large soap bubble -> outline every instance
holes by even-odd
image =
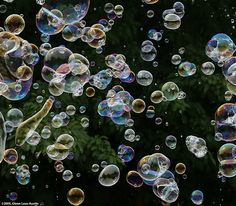
[[[99,183],[104,186],[109,187],[115,185],[119,180],[120,176],[120,172],[119,168],[115,165],[109,165],[105,167],[100,173],[98,179]]]
[[[234,53],[236,49],[236,47],[234,43],[231,38],[227,35],[222,33],[219,33],[212,37],[210,41],[207,44],[205,51],[207,56],[213,60],[215,62],[222,62],[230,58]]]

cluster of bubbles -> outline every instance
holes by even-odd
[[[114,78],[117,78],[121,80],[122,82],[127,83],[132,83],[135,79],[135,75],[132,71],[129,66],[126,62],[126,58],[123,54],[119,54],[113,53],[114,54],[107,55],[105,58],[105,62],[108,67],[111,68],[111,73]]]
[[[117,18],[122,18],[124,12],[124,8],[121,4],[120,6],[119,4],[114,6],[112,3],[106,3],[104,6],[104,10],[107,15],[107,18],[111,20],[113,20]]]
[[[157,51],[155,47],[151,41],[149,40],[144,40],[146,41],[142,42],[141,46],[140,55],[143,60],[148,62],[152,61],[156,58],[157,54]]]
[[[236,145],[231,143],[226,143],[228,144],[225,144],[219,149],[217,157],[219,162],[219,170],[220,176],[229,177],[234,177],[236,174]]]
[[[63,160],[67,158],[69,154],[69,150],[71,149],[74,144],[74,139],[71,135],[67,134],[61,134],[56,140],[54,144],[48,146],[46,150],[48,157],[53,160]]]
[[[89,81],[90,77],[90,72],[89,68],[90,64],[86,57],[82,55],[77,53],[72,53],[67,47],[59,46],[61,47],[56,47],[49,50],[46,55],[44,59],[44,65],[41,72],[42,76],[45,81],[49,83],[49,92],[54,96],[59,96],[64,93],[70,93],[76,96],[81,96],[83,93],[83,86]]]
[[[133,98],[129,93],[130,92],[125,91],[120,87],[115,86],[110,90],[109,90],[107,95],[107,99],[99,103],[97,111],[98,111],[99,115],[103,116],[110,117],[115,124],[122,125],[126,125],[127,122],[130,118],[130,112],[132,109],[132,103],[134,99]]]
[[[187,147],[190,152],[194,154],[197,158],[201,158],[205,156],[208,150],[207,151],[206,141],[204,139],[191,135],[189,136],[187,136],[185,142]]]
[[[5,121],[4,117],[0,111],[0,164],[3,161],[4,157],[5,150],[6,144],[7,133],[6,128]]]
[[[44,34],[50,35],[54,35],[60,33],[64,28],[65,27],[69,25],[72,25],[79,22],[85,17],[87,13],[89,8],[90,2],[89,0],[84,0],[78,1],[80,2],[75,1],[72,3],[69,1],[62,1],[58,3],[54,0],[50,0],[46,2],[43,2],[41,9],[39,11],[36,16],[36,24],[39,31]]]
[[[1,69],[0,74],[0,95],[10,100],[14,101],[23,99],[28,93],[32,84],[32,80],[34,67],[39,61],[38,48],[36,45],[32,44],[18,36],[24,29],[25,25],[24,20],[22,16],[16,14],[12,14],[5,19],[4,25],[5,31],[0,31],[0,65]]]
[[[28,184],[29,183],[31,178],[31,174],[29,170],[29,166],[25,164],[21,165],[16,168],[16,178],[19,184],[24,185]]]
[[[164,21],[164,25],[167,29],[174,30],[178,29],[181,25],[181,20],[185,14],[185,9],[184,5],[180,2],[175,2],[172,9],[168,9],[163,12],[162,17]]]
[[[119,146],[118,149],[117,153],[119,158],[124,162],[130,162],[134,157],[135,153],[133,148],[129,146],[123,145],[123,144]]]

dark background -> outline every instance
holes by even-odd
[[[80,187],[85,193],[85,201],[82,205],[111,206],[125,205],[142,206],[162,205],[161,201],[153,194],[151,187],[145,186],[139,189],[134,189],[126,183],[125,176],[129,170],[135,170],[137,163],[141,157],[155,152],[155,145],[160,145],[160,151],[171,159],[171,171],[173,171],[177,162],[185,162],[187,179],[180,175],[175,174],[180,190],[180,195],[176,203],[171,205],[192,205],[190,198],[191,193],[195,188],[204,191],[204,205],[208,206],[213,205],[236,206],[236,183],[235,178],[222,180],[217,178],[218,166],[217,151],[224,142],[215,142],[214,137],[214,127],[210,123],[217,108],[225,102],[224,95],[226,90],[225,81],[220,68],[216,67],[216,73],[211,76],[204,76],[200,70],[200,65],[204,62],[209,60],[205,54],[205,46],[208,40],[214,35],[221,32],[230,35],[235,41],[235,31],[231,22],[235,17],[235,2],[231,0],[207,0],[183,1],[186,13],[182,20],[180,29],[173,31],[165,29],[163,25],[162,12],[172,7],[174,1],[168,0],[161,0],[157,4],[151,5],[143,4],[141,0],[119,1],[107,1],[97,0],[91,2],[89,12],[85,18],[87,25],[91,25],[106,17],[103,7],[105,3],[122,4],[125,9],[123,18],[115,20],[115,25],[107,34],[107,42],[102,54],[96,54],[95,50],[79,40],[74,43],[69,43],[63,40],[60,34],[51,37],[50,43],[53,47],[63,44],[76,53],[82,53],[91,61],[95,61],[96,65],[90,69],[92,74],[106,67],[104,61],[105,56],[112,53],[123,53],[127,58],[127,62],[135,73],[142,69],[149,70],[155,77],[153,84],[147,88],[134,83],[127,85],[114,80],[109,88],[119,83],[136,98],[144,98],[147,105],[151,105],[149,98],[151,93],[161,87],[166,81],[174,81],[187,95],[186,99],[172,102],[164,102],[156,106],[156,116],[162,117],[163,123],[159,126],[155,125],[154,119],[147,119],[144,113],[140,115],[132,114],[135,124],[134,131],[141,136],[140,142],[130,143],[124,140],[123,136],[125,127],[117,127],[109,119],[99,117],[96,111],[97,105],[101,100],[105,99],[106,91],[96,91],[95,97],[89,99],[84,95],[78,98],[73,98],[69,95],[65,94],[56,99],[62,103],[62,109],[52,108],[55,113],[64,111],[69,102],[78,108],[84,104],[87,108],[87,112],[82,116],[79,112],[72,118],[68,128],[53,129],[53,136],[48,140],[44,140],[36,147],[25,146],[17,149],[20,155],[25,155],[27,160],[19,160],[18,165],[26,163],[30,166],[39,164],[39,172],[32,172],[31,181],[26,187],[18,184],[14,176],[9,173],[10,167],[2,162],[0,166],[0,201],[7,201],[6,194],[13,191],[18,193],[18,202],[43,202],[47,206],[62,206],[69,205],[66,199],[66,192],[73,187]],[[63,181],[61,175],[55,172],[54,163],[48,160],[45,149],[58,135],[71,131],[76,140],[76,144],[73,150],[76,159],[64,161],[65,168],[73,171],[74,175],[81,172],[81,177],[76,177],[70,182]],[[16,0],[11,4],[4,3],[9,8],[5,14],[0,14],[0,26],[2,26],[6,17],[12,13],[23,14],[27,26],[20,36],[32,43],[41,46],[40,35],[35,25],[35,15],[41,7],[32,0]],[[43,105],[37,103],[35,98],[43,93],[45,99],[50,95],[47,89],[47,84],[41,78],[40,72],[43,62],[42,57],[34,72],[34,81],[40,84],[40,90],[32,89],[26,98],[18,102],[10,102],[0,96],[0,111],[5,115],[11,105],[22,110],[27,119]],[[91,173],[91,164],[99,163],[103,160],[120,165],[122,175],[120,180],[115,186],[107,188],[100,186],[97,180],[98,173]],[[159,65],[156,69],[151,63],[144,62],[140,57],[140,44],[147,39],[147,31],[152,28],[165,31],[161,42],[154,42],[158,52],[157,59]],[[176,70],[170,61],[172,55],[178,53],[179,47],[185,47],[186,51],[182,58],[198,65],[198,72],[194,76],[187,78],[176,76]],[[198,159],[188,151],[185,145],[185,137],[192,134],[205,139],[209,150],[208,154],[203,159]],[[115,153],[120,142],[134,147],[136,154],[135,160],[125,166],[121,164]],[[178,140],[177,148],[172,151],[165,146],[165,137],[170,134],[175,135]],[[85,116],[90,119],[90,126],[87,130],[80,127],[80,119]],[[8,137],[7,147],[14,147],[14,133]],[[154,10],[155,14],[154,18],[149,19],[146,14],[149,9]],[[40,126],[39,130],[51,121],[48,116]],[[41,155],[37,159],[35,154],[41,151]],[[164,39],[169,39],[169,43],[165,43]],[[234,102],[234,98],[230,101]]]

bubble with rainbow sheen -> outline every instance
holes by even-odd
[[[225,77],[231,84],[236,85],[236,57],[231,57],[231,58],[227,60],[224,64],[223,69],[222,67],[223,74]]]
[[[126,179],[127,183],[135,188],[141,187],[143,184],[143,180],[142,178],[137,171],[134,171],[132,170],[128,172],[126,176]]]
[[[123,144],[119,146],[118,149],[117,154],[118,152],[118,157],[124,162],[129,162],[133,160],[135,153],[133,148],[129,146],[123,145]]]
[[[223,33],[219,33],[212,37],[210,41],[208,41],[208,42],[205,49],[206,55],[210,58],[215,62],[223,62],[230,58],[234,53],[236,49],[236,47],[232,39],[227,35]]]
[[[202,205],[204,199],[204,195],[202,191],[198,190],[194,190],[191,194],[191,202],[192,200],[193,204],[198,205]]]
[[[222,105],[216,110],[215,117],[215,133],[219,133],[221,138],[220,140],[228,142],[236,140],[236,131],[235,127],[236,123],[236,104],[230,103],[226,103]]]
[[[195,74],[197,69],[196,70],[196,65],[194,63],[186,62],[188,61],[181,63],[178,68],[178,72],[180,76],[184,77],[188,77],[193,75]]]
[[[27,185],[30,181],[31,177],[31,173],[30,173],[28,165],[24,164],[19,166],[16,169],[16,178],[19,184],[23,185]]]
[[[235,144],[229,143],[222,145],[218,152],[217,156],[219,163],[219,170],[223,176],[228,177],[234,177],[236,174],[236,160],[234,157]]]
[[[18,159],[18,153],[15,149],[11,148],[8,148],[10,149],[5,150],[4,155],[4,161],[9,164],[12,165],[17,163]]]
[[[153,153],[155,154],[145,156],[139,161],[137,166],[137,170],[143,179],[150,181],[156,180],[159,177],[167,171],[170,166],[170,160],[164,155],[160,153]]]

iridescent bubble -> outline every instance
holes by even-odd
[[[143,184],[143,180],[141,176],[140,176],[138,172],[134,171],[129,171],[126,176],[126,179],[127,183],[135,188],[141,187]]]
[[[236,49],[236,47],[234,43],[231,38],[227,35],[222,33],[219,33],[212,37],[210,41],[207,44],[205,51],[207,56],[213,60],[215,62],[223,62],[230,58],[234,53]]]
[[[16,178],[19,184],[24,185],[28,184],[30,182],[31,176],[31,172],[30,174],[28,165],[24,165],[26,164],[19,166],[16,168]]]
[[[89,119],[87,117],[83,117],[80,122],[81,126],[84,128],[88,128],[89,126]]]
[[[92,97],[95,95],[95,89],[93,87],[90,87],[86,88],[85,94],[87,95],[85,96]]]
[[[67,199],[70,204],[76,206],[80,205],[84,202],[85,196],[84,192],[79,188],[72,188],[68,191],[67,195]]]
[[[4,27],[6,31],[16,35],[20,34],[24,29],[25,27],[25,22],[22,16],[20,15],[14,14],[10,14],[12,15],[9,15],[6,19],[4,23]]]
[[[177,163],[179,164],[176,164],[175,169],[176,173],[179,174],[184,174],[186,170],[186,168],[185,164],[181,163]]]
[[[191,135],[189,136],[187,136],[185,142],[187,147],[189,151],[193,153],[197,158],[201,158],[205,156],[207,152],[207,148],[205,140],[201,138]]]
[[[62,161],[55,161],[54,166],[54,167],[56,171],[56,172],[61,173],[64,171],[64,166]]]
[[[164,95],[162,91],[158,90],[157,90],[153,92],[152,93],[150,97],[151,102],[153,102],[155,104],[161,103],[163,101],[164,97]]]
[[[202,191],[198,190],[194,190],[191,194],[191,201],[196,205],[202,205],[204,199],[204,195],[203,195]]]
[[[67,25],[62,31],[62,35],[63,39],[67,40],[65,41],[73,42],[77,40],[80,36],[80,32],[79,28],[75,25]]]
[[[226,61],[224,65],[222,70],[223,72],[223,74],[225,77],[231,84],[236,85],[236,57],[232,57]]]
[[[8,196],[11,202],[12,201],[13,202],[17,200],[18,198],[18,194],[15,192],[11,192]]]
[[[176,137],[172,135],[168,135],[165,140],[165,142],[166,146],[170,148],[171,149],[175,149],[176,147],[177,141]]]
[[[149,86],[153,81],[153,76],[150,72],[145,70],[141,70],[141,72],[140,70],[136,76],[136,79],[137,83],[143,86]]]
[[[12,148],[5,150],[4,154],[4,158],[3,156],[5,162],[8,164],[12,165],[17,163],[18,159],[18,154],[16,150]]]
[[[148,38],[156,41],[160,41],[162,38],[162,33],[157,31],[156,29],[150,29],[148,32]]]
[[[177,85],[173,82],[166,82],[162,87],[162,89],[161,89],[163,93],[165,98],[169,101],[173,101],[173,100],[177,99],[179,91],[179,89]]]
[[[66,108],[66,113],[71,116],[75,115],[76,111],[76,109],[74,105],[68,105]]]
[[[73,173],[69,170],[65,170],[62,175],[62,177],[64,181],[68,181],[72,180],[73,176]]]
[[[107,13],[112,13],[114,10],[114,5],[111,3],[106,3],[104,6],[104,11]]]
[[[109,165],[105,167],[100,173],[98,179],[99,183],[103,186],[108,187],[115,185],[119,180],[120,176],[120,172],[119,168],[115,165]]]
[[[128,141],[133,142],[135,138],[135,131],[132,129],[126,129],[124,134],[124,138]]]
[[[71,135],[67,134],[63,134],[61,135],[56,139],[56,143],[64,145],[67,149],[70,149],[74,144],[74,139]]]
[[[208,75],[212,75],[215,71],[215,65],[211,62],[206,62],[202,64],[201,70],[203,74]]]
[[[226,143],[228,144],[225,144],[219,149],[217,157],[220,165],[219,166],[219,170],[223,176],[228,177],[234,177],[236,174],[236,160],[234,156],[235,144],[230,143]]]
[[[7,113],[6,120],[10,121],[12,122],[14,127],[18,127],[23,120],[23,116],[24,118],[22,111],[16,108],[14,108],[10,109]]]
[[[61,116],[60,115],[56,115],[52,118],[52,122],[50,123],[52,123],[52,127],[57,128],[58,128],[62,127],[63,123],[63,120]]]
[[[178,72],[180,76],[184,77],[188,77],[194,75],[196,72],[196,65],[192,63],[188,62],[184,62],[180,64],[178,68]]]
[[[170,166],[170,160],[164,155],[160,153],[154,153],[154,154],[143,157],[139,162],[137,168],[137,170],[143,179],[151,181],[155,180],[159,177],[166,172],[166,171]]]
[[[23,81],[27,81],[32,78],[33,74],[33,70],[29,67],[25,65],[18,67],[16,73],[16,77],[21,80]]]
[[[179,189],[177,184],[174,179],[170,178],[171,179],[162,178],[158,178],[153,185],[153,190],[154,194],[162,200],[168,203],[172,203],[176,201],[179,195]]]
[[[134,157],[135,153],[133,148],[129,146],[123,145],[123,144],[119,146],[118,149],[117,154],[118,152],[118,157],[124,162],[130,162]]]
[[[215,114],[215,133],[220,133],[221,135],[221,140],[226,141],[232,141],[236,140],[235,130],[235,126],[236,122],[235,123],[236,109],[236,105],[231,103],[228,103],[221,105],[217,110]]]
[[[146,103],[141,99],[135,99],[132,103],[132,108],[133,112],[137,113],[141,113],[145,110],[146,106]]]
[[[174,30],[178,29],[181,25],[181,20],[179,16],[175,14],[167,14],[164,18],[164,25],[167,29]]]

